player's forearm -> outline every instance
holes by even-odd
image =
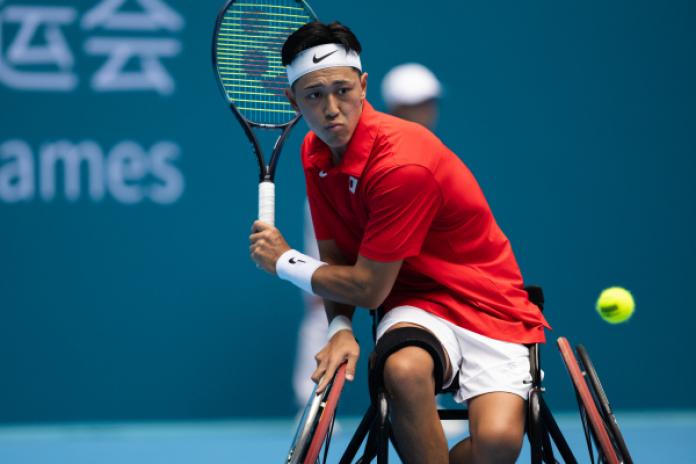
[[[369,308],[376,308],[382,304],[393,287],[402,264],[401,260],[389,262],[379,262],[359,255],[354,264],[347,263],[333,241],[319,241],[319,247],[322,261],[303,254],[293,249],[288,250],[278,257],[274,265],[278,277],[291,282],[305,291],[319,296],[327,300],[348,305]]]
[[[312,289],[314,293],[329,301],[367,308],[375,308],[382,304],[389,292],[376,286],[368,273],[361,273],[357,266],[327,265],[319,268],[313,274],[311,279]]]
[[[324,306],[328,321],[331,322],[332,319],[337,316],[345,316],[351,320],[355,310],[355,306],[347,304],[339,303],[329,300],[324,300]]]

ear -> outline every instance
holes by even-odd
[[[360,77],[360,81],[362,89],[362,93],[361,98],[364,100],[366,97],[367,87],[368,75],[365,71],[365,73],[362,73]]]
[[[299,113],[300,111],[298,106],[293,92],[291,88],[292,87],[286,87],[284,91],[286,97],[295,111]]]

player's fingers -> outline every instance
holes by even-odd
[[[327,367],[325,372],[318,384],[317,393],[322,393],[333,378],[337,370],[339,365],[341,364],[340,360],[336,361],[337,360],[332,360]]]
[[[323,376],[326,371],[326,366],[324,365],[319,365],[314,371],[311,376],[311,380],[315,383],[319,383],[319,382]]]
[[[261,257],[256,246],[251,246],[250,249],[250,256],[252,260],[256,263],[257,267],[260,267],[260,259]]]
[[[327,369],[327,370],[321,378],[318,384],[316,391],[318,393],[322,393],[325,389],[333,377],[335,373],[335,369]]]
[[[249,240],[253,243],[264,240],[268,240],[269,236],[267,232],[263,231],[261,232],[256,232],[252,234],[249,236]]]
[[[253,246],[255,247],[251,250],[251,255],[254,260],[260,263],[264,258],[265,256],[262,249],[257,246]]]
[[[266,250],[263,245],[258,243],[255,243],[250,245],[249,249],[251,257],[256,261],[266,260],[268,254]]]
[[[321,378],[326,370],[328,357],[325,354],[324,349],[315,355],[316,367],[314,371],[311,376],[311,378],[314,383],[318,383]]]
[[[358,356],[352,355],[347,356],[346,369],[346,380],[353,381],[355,377],[356,367],[358,359]]]
[[[256,220],[252,225],[252,232],[259,232],[271,229],[274,227],[272,225],[266,222],[260,220]]]

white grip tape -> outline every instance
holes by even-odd
[[[273,182],[268,181],[259,182],[259,201],[258,208],[259,206],[258,218],[263,221],[268,223],[274,226],[275,212],[275,186]]]

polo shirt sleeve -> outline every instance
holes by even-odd
[[[431,171],[420,165],[406,165],[392,169],[374,181],[366,190],[369,215],[359,253],[366,258],[382,262],[392,262],[418,255],[433,221],[443,202],[441,190]]]

